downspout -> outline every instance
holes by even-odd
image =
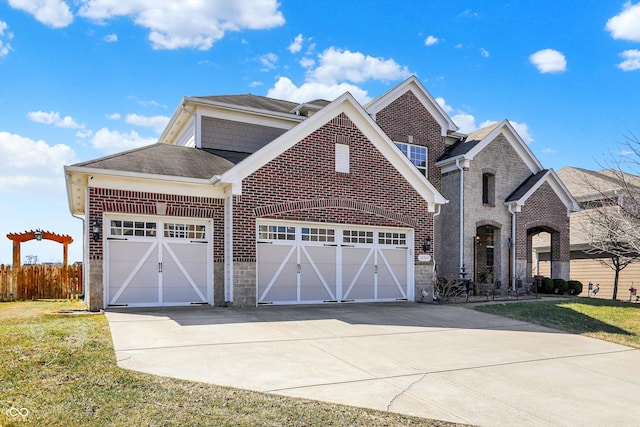
[[[229,186],[228,195],[225,200],[224,213],[224,277],[225,299],[225,304],[229,303],[231,306],[233,303],[234,297],[233,299],[234,292],[233,288],[234,284],[233,275],[234,271],[233,258],[233,192],[231,186]]]
[[[515,291],[516,281],[516,239],[515,241],[516,235],[516,212],[513,211],[511,203],[508,206],[509,213],[511,214],[511,251],[512,263],[511,261],[512,269],[511,274],[512,286],[512,290]]]
[[[434,218],[433,223],[432,237],[433,259],[433,266],[432,277],[435,277],[435,273],[437,269],[437,265],[435,257],[436,253],[436,243],[435,239],[436,235],[435,230],[435,217],[439,216],[441,212],[441,206],[443,205],[438,204],[436,213],[434,213],[433,218]]]
[[[460,166],[459,160],[461,159],[457,158],[456,161],[456,166],[460,171],[460,196],[459,219],[460,223],[459,228],[459,271],[461,276],[464,280],[464,276],[461,274],[465,271],[464,260],[464,168]]]
[[[82,293],[78,296],[84,300],[86,294],[88,277],[89,277],[88,270],[88,264],[87,241],[87,228],[86,215],[88,215],[89,204],[88,185],[83,184],[75,181],[71,181],[71,185],[76,185],[84,188],[85,192],[85,217],[78,216],[71,211],[71,207],[69,205],[71,216],[82,221],[83,237],[82,244],[83,242],[83,255],[82,278]]]

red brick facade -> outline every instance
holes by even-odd
[[[336,117],[245,179],[243,183],[243,192],[234,205],[234,259],[238,261],[255,261],[256,217],[303,221],[380,226],[410,227],[415,229],[416,246],[433,233],[433,216],[428,211],[427,203],[351,121],[344,113]],[[336,173],[335,168],[335,142],[350,145],[350,173]]]

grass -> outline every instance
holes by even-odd
[[[51,426],[75,425],[90,426],[295,426],[450,426],[456,424],[412,417],[391,413],[248,391],[156,376],[122,369],[117,366],[107,321],[104,315],[75,312],[61,315],[60,310],[81,310],[80,304],[66,301],[0,302],[0,426],[46,425]],[[15,413],[15,409],[30,411],[23,417]],[[15,408],[11,417],[10,408]]]
[[[587,336],[636,348],[640,348],[640,304],[592,298],[575,297],[558,300],[537,301],[483,305],[475,308],[479,311],[500,315],[541,325],[576,334]]]

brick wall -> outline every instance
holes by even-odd
[[[234,260],[241,262],[255,262],[256,251],[255,236],[255,226],[257,217],[283,219],[299,221],[326,222],[345,224],[350,223],[377,226],[411,227],[415,229],[416,253],[424,237],[432,235],[433,217],[428,211],[427,204],[345,114],[341,114],[260,169],[243,181],[243,195],[237,199],[234,208]],[[338,142],[350,145],[350,173],[336,173],[334,144]],[[285,212],[267,214],[274,211],[272,206],[287,204],[293,202],[300,202]],[[326,204],[312,202],[324,199]]]
[[[441,127],[415,95],[410,91],[408,91],[376,114],[376,122],[393,141],[428,147],[428,179],[439,191],[441,188],[441,179],[440,170],[434,165],[438,158],[444,153],[445,145]],[[412,142],[409,141],[409,136],[412,136]]]

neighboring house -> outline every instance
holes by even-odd
[[[599,290],[597,297],[612,299],[615,271],[597,260],[607,256],[594,250],[589,243],[589,236],[584,233],[584,225],[589,223],[590,209],[613,204],[622,205],[629,205],[629,189],[634,187],[640,189],[640,177],[625,173],[622,181],[621,172],[610,170],[594,171],[567,166],[558,171],[558,175],[577,201],[584,210],[571,216],[571,279],[582,282],[584,288],[583,295],[588,295],[588,284],[599,285]],[[618,299],[627,299],[629,295],[628,289],[632,283],[637,287],[640,282],[640,261],[627,265],[620,273],[618,292]],[[536,268],[536,273],[549,277],[549,241],[541,235],[534,243],[534,253],[537,259]],[[635,204],[635,199],[630,201]]]
[[[458,132],[456,125],[415,77],[410,78],[363,107],[348,92],[332,102],[318,100],[302,104],[250,95],[183,98],[157,144],[65,167],[71,213],[85,216],[85,265],[88,269],[88,296],[91,309],[115,305],[146,306],[199,304],[249,306],[260,304],[417,300],[425,288],[432,295],[435,266],[439,275],[459,276],[464,273],[507,281],[531,263],[531,235],[542,228],[554,235],[554,276],[568,278],[568,215],[577,206],[554,172],[543,168],[507,120],[467,136]],[[508,242],[516,248],[509,258]]]

